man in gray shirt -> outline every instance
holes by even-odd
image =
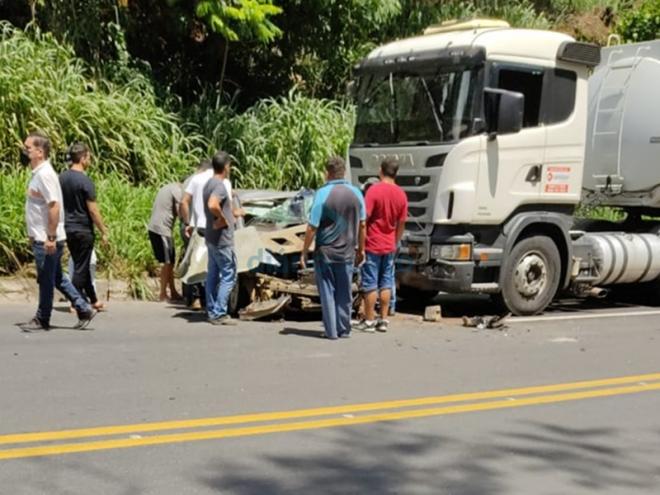
[[[228,314],[228,301],[236,281],[237,269],[236,258],[234,248],[234,227],[235,222],[230,195],[225,186],[224,181],[230,177],[231,163],[229,155],[225,152],[219,151],[213,157],[212,162],[214,175],[205,185],[203,191],[203,200],[206,219],[205,239],[208,251],[208,266],[206,284],[206,306],[209,322],[213,324],[230,325],[236,324]]]
[[[178,183],[171,183],[162,187],[157,193],[152,210],[148,231],[150,240],[155,257],[162,264],[160,276],[160,294],[158,298],[162,301],[167,300],[167,288],[170,288],[170,301],[182,300],[175,287],[173,273],[173,267],[176,260],[173,235],[173,227],[183,195],[182,185]]]

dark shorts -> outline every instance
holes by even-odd
[[[149,231],[149,237],[155,258],[161,263],[168,264],[174,264],[175,260],[175,251],[172,237],[163,236],[159,234]]]
[[[371,292],[377,290],[383,290],[392,289],[394,285],[395,267],[394,261],[395,257],[395,253],[380,255],[367,252],[365,261],[362,266],[361,273],[362,280],[361,283],[363,292]]]

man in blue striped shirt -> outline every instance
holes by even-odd
[[[364,260],[366,210],[361,191],[344,179],[346,168],[344,160],[339,157],[331,157],[326,164],[326,184],[317,191],[313,202],[301,257],[301,267],[306,268],[307,254],[313,240],[315,241],[314,264],[316,281],[320,296],[326,338],[334,340],[340,337],[349,337],[351,327],[352,289],[353,268]]]

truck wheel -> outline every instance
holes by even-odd
[[[545,236],[532,236],[524,239],[517,243],[506,258],[501,268],[500,283],[501,292],[500,297],[502,303],[514,314],[519,316],[534,315],[542,312],[550,303],[554,297],[559,286],[561,261],[558,249],[553,240]]]

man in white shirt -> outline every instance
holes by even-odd
[[[20,325],[23,330],[27,332],[50,330],[50,320],[52,312],[54,291],[55,287],[72,303],[80,320],[74,328],[85,329],[96,313],[75,288],[68,278],[62,274],[61,259],[66,238],[64,227],[64,215],[62,193],[58,177],[49,161],[50,141],[44,134],[32,133],[26,138],[21,154],[21,162],[25,165],[31,165],[32,175],[28,186],[25,208],[27,230],[36,263],[39,288],[39,304],[36,315],[31,321]]]
[[[210,160],[204,159],[200,164],[196,172],[184,182],[184,192],[180,207],[180,217],[182,225],[184,225],[184,234],[185,238],[190,239],[192,235],[199,235],[203,237],[206,224],[205,213],[204,215],[202,192],[207,181],[212,177],[213,173]],[[183,289],[186,304],[194,309],[199,309],[203,307],[205,303],[205,294],[203,284],[196,284],[192,286],[184,286]],[[198,234],[193,234],[194,230]]]
[[[213,171],[210,160],[204,160],[200,166],[200,170],[186,181],[184,195],[181,204],[181,217],[187,228],[187,234],[189,238],[193,229],[196,229],[200,235],[204,235],[204,230],[206,227],[206,219],[203,200],[203,191],[204,187],[208,181],[213,175]],[[229,195],[230,201],[232,198],[232,187],[229,179],[225,179],[223,183]],[[190,207],[192,204],[192,212]]]

